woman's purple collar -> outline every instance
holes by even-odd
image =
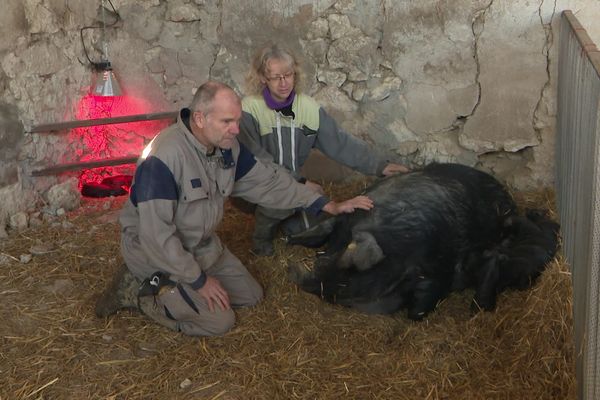
[[[281,109],[287,107],[292,104],[295,97],[295,90],[292,91],[286,100],[282,102],[278,102],[278,101],[274,99],[267,87],[263,88],[263,97],[267,105],[271,109],[276,110]]]

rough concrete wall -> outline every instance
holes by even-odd
[[[208,78],[224,80],[243,94],[243,83],[250,57],[259,46],[272,39],[284,42],[301,54],[306,74],[306,92],[314,96],[350,133],[363,137],[381,150],[388,150],[416,166],[432,161],[455,161],[488,169],[520,189],[553,183],[557,30],[560,11],[571,8],[595,40],[600,40],[597,0],[562,1],[496,0],[377,0],[268,0],[234,1],[188,0],[111,0],[122,19],[104,31],[110,58],[128,96],[147,100],[147,112],[172,110],[188,104],[196,87]],[[11,148],[0,166],[0,204],[11,212],[24,207],[18,192],[42,194],[61,177],[31,178],[29,172],[71,155],[85,154],[85,144],[68,143],[65,134],[29,134],[13,127],[76,119],[78,115],[77,104],[90,88],[91,70],[79,35],[82,27],[102,25],[101,0],[5,0],[0,18],[0,110],[12,110],[0,114],[0,138]],[[91,60],[99,62],[102,49],[102,29],[85,29],[82,36]],[[107,0],[103,21],[110,26],[116,19]],[[146,137],[130,130],[131,142],[142,145]]]

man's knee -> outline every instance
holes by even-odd
[[[255,281],[255,285],[252,289],[247,306],[253,306],[257,304],[262,300],[264,295],[262,287],[256,282]]]
[[[212,312],[209,318],[202,318],[197,321],[178,322],[179,330],[183,333],[190,336],[222,336],[231,330],[235,324],[235,315],[232,309],[220,311]]]
[[[260,302],[263,298],[263,290],[260,285],[254,278],[250,277],[250,279],[247,279],[243,285],[239,285],[237,289],[229,290],[231,304],[234,308],[243,307],[249,307],[254,306]]]
[[[234,327],[235,323],[235,314],[231,309],[224,312],[220,313],[220,316],[212,326],[207,327],[207,330],[211,336],[219,336],[223,335],[228,332]]]

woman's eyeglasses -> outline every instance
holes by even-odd
[[[292,71],[285,74],[272,76],[273,77],[264,77],[270,82],[275,82],[279,81],[279,82],[291,80],[295,75],[295,72]]]

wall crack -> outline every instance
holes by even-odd
[[[540,92],[539,98],[534,110],[532,125],[536,133],[538,140],[542,141],[541,124],[539,121],[538,114],[543,112],[542,108],[544,103],[544,98],[548,90],[551,90],[551,62],[550,51],[554,43],[554,34],[552,28],[552,23],[556,14],[557,0],[553,0],[553,7],[550,19],[546,24],[543,19],[542,9],[545,0],[541,0],[538,10],[539,19],[545,35],[545,40],[542,49],[542,53],[545,58],[545,67],[547,78]]]
[[[480,79],[481,70],[481,66],[479,58],[479,40],[484,31],[486,15],[495,1],[491,0],[483,9],[476,12],[471,27],[474,39],[473,50],[473,56],[476,66],[475,84],[477,85],[478,91],[477,100],[470,114],[462,117],[463,121],[474,115],[481,102],[482,91]]]
[[[219,0],[218,3],[219,16],[219,20],[218,24],[216,28],[217,37],[221,36],[223,31],[223,1]],[[213,53],[213,60],[209,68],[209,72],[208,76],[209,80],[213,78],[213,68],[215,67],[221,48],[221,44],[219,44],[215,46],[215,50]],[[221,43],[220,39],[217,43]]]

